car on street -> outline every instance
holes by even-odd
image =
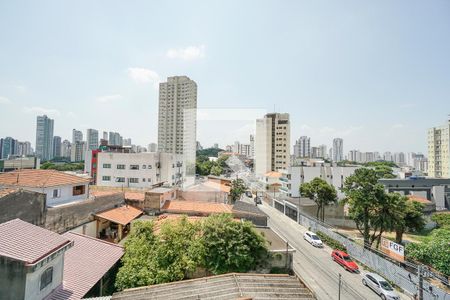
[[[382,277],[377,274],[373,273],[367,273],[363,276],[362,281],[363,285],[364,285],[370,288],[382,298],[380,299],[387,300],[400,300],[400,296],[396,293],[392,286]]]
[[[357,273],[358,271],[359,273],[359,269],[357,265],[350,257],[346,252],[339,250],[333,250],[331,254],[332,259],[336,262],[342,266],[348,271]]]
[[[257,196],[254,198],[255,204],[262,204],[262,201],[260,196]]]
[[[306,231],[308,232],[305,232],[303,238],[312,245],[319,248],[323,247],[323,243],[319,237],[314,233],[310,231]]]
[[[245,194],[247,197],[252,198],[253,198],[253,196],[251,192],[250,191],[246,191]]]

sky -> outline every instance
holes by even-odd
[[[331,146],[333,137],[344,138],[344,150],[426,152],[426,129],[446,123],[450,110],[450,0],[363,1],[359,0],[231,1],[6,1],[0,1],[0,137],[10,136],[35,143],[36,116],[44,113],[55,119],[54,134],[70,140],[73,127],[86,133],[87,128],[119,132],[141,146],[157,140],[158,84],[169,76],[185,75],[197,82],[199,116],[197,138],[204,146],[232,144],[236,140],[248,144],[248,136],[254,128],[254,118],[273,111],[290,113],[292,143],[301,135],[311,136],[311,145],[325,144]],[[225,112],[219,120],[204,117],[210,112]],[[242,120],[236,120],[235,115],[243,115]]]

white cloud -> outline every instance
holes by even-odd
[[[7,104],[11,103],[11,100],[8,98],[0,96],[0,104]]]
[[[179,59],[189,61],[202,58],[205,56],[205,45],[201,45],[197,46],[189,46],[185,48],[171,49],[167,50],[166,56],[171,59]]]
[[[122,96],[118,94],[113,94],[115,95],[108,95],[96,97],[95,100],[100,103],[108,103],[114,101],[115,101],[122,98]]]
[[[27,113],[39,114],[43,114],[53,116],[60,116],[60,112],[56,109],[52,109],[40,107],[24,107],[24,111]]]
[[[136,67],[132,67],[134,68],[128,68],[127,70],[128,76],[136,82],[139,83],[153,83],[154,87],[158,89],[158,86],[161,81],[160,77],[158,73],[152,70],[144,68]]]

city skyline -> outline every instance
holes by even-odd
[[[103,1],[90,6],[87,13],[84,5],[79,3],[69,5],[43,1],[25,6],[12,2],[0,4],[0,37],[5,41],[0,58],[0,109],[4,112],[3,123],[15,126],[0,126],[0,136],[13,136],[20,140],[34,141],[33,127],[36,116],[46,114],[56,122],[54,135],[66,138],[74,127],[84,131],[89,128],[102,128],[131,137],[137,144],[144,145],[157,141],[158,84],[168,76],[187,75],[199,84],[198,108],[256,108],[271,112],[290,112],[292,140],[304,135],[312,137],[311,143],[330,145],[334,136],[346,139],[346,148],[375,149],[379,151],[412,151],[426,153],[427,128],[446,121],[446,112],[442,112],[450,92],[449,78],[450,42],[443,38],[450,29],[448,14],[450,3],[442,1],[432,6],[418,1],[383,2],[366,6],[356,1],[348,1],[348,5],[299,2],[286,3],[282,8],[274,3],[259,4],[257,13],[252,2],[240,3],[240,13],[235,12],[236,2],[220,3],[211,15],[212,6],[199,7],[180,2],[156,5],[138,1],[130,15],[125,4],[106,5]],[[167,14],[173,14],[174,18],[187,18],[182,37],[176,24],[167,23],[162,31],[158,28]],[[200,123],[197,138],[202,144],[211,145],[217,141],[206,136]],[[228,128],[217,122],[215,131],[222,133]],[[231,138],[223,144],[232,144],[236,138]],[[233,13],[233,23],[226,22]],[[247,136],[251,130],[240,130]],[[426,102],[426,113],[421,109]],[[117,120],[128,120],[118,125]],[[276,10],[276,16],[268,18]]]

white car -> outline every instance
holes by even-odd
[[[362,282],[364,285],[369,287],[376,293],[384,300],[400,300],[400,296],[396,293],[391,285],[382,277],[374,273],[366,273],[363,277]]]
[[[316,247],[323,247],[323,243],[320,239],[315,233],[308,231],[303,235],[304,239],[310,243],[312,245]]]

